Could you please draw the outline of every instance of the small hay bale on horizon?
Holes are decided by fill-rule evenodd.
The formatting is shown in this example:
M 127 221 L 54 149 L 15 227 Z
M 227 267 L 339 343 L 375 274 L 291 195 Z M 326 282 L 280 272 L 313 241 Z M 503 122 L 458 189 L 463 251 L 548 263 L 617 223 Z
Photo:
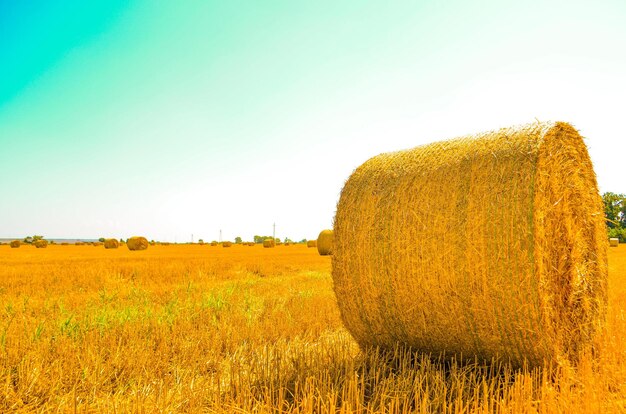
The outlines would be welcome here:
M 129 238 L 126 243 L 129 250 L 134 251 L 145 250 L 148 248 L 149 244 L 148 240 L 144 237 L 139 236 L 135 236 L 130 238 Z
M 320 232 L 316 241 L 316 246 L 320 255 L 324 256 L 333 254 L 334 238 L 334 234 L 333 230 L 325 229 Z
M 229 241 L 226 241 L 222 242 L 222 247 L 226 248 L 228 247 L 232 247 L 233 243 Z
M 119 242 L 117 239 L 112 238 L 110 239 L 105 239 L 104 244 L 104 248 L 107 249 L 115 249 L 119 248 L 120 243 Z
M 48 246 L 48 241 L 46 240 L 41 239 L 36 241 L 32 244 L 37 248 L 39 249 L 42 248 L 47 248 Z
M 317 247 L 317 240 L 308 240 L 307 243 L 307 247 L 310 248 Z
M 266 248 L 274 248 L 276 244 L 275 241 L 275 240 L 270 239 L 266 239 L 264 240 L 263 241 L 263 247 Z
M 400 346 L 447 359 L 462 357 L 473 360 L 510 362 L 514 366 L 575 365 L 581 354 L 590 351 L 597 333 L 604 328 L 608 294 L 606 226 L 595 174 L 585 143 L 575 128 L 564 122 L 538 122 L 524 126 L 508 128 L 426 145 L 408 150 L 381 154 L 366 161 L 353 172 L 342 189 L 335 216 L 332 267 L 333 284 L 344 325 L 361 346 L 391 349 Z M 453 214 L 444 206 L 453 206 Z
M 610 237 L 609 242 L 610 247 L 618 247 L 619 245 L 619 239 L 617 238 L 611 238 Z

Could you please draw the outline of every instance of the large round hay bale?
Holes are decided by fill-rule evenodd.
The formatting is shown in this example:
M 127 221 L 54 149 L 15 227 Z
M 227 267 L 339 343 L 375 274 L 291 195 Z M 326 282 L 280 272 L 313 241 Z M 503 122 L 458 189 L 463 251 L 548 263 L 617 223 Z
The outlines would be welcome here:
M 37 248 L 47 248 L 48 246 L 48 242 L 47 240 L 39 239 L 41 240 L 37 240 L 32 244 Z
M 267 239 L 263 240 L 263 247 L 266 248 L 274 248 L 275 246 L 275 241 L 271 239 Z
M 127 244 L 128 249 L 132 251 L 142 250 L 146 250 L 148 248 L 149 244 L 148 240 L 144 237 L 140 237 L 136 236 L 128 239 L 126 244 Z
M 10 242 L 10 247 L 13 248 L 19 248 L 21 245 L 21 241 L 19 240 L 14 240 Z
M 119 246 L 119 241 L 116 239 L 106 239 L 104 242 L 104 248 L 107 249 L 117 249 Z
M 317 240 L 308 240 L 307 242 L 307 246 L 308 248 L 317 247 Z
M 607 299 L 607 245 L 602 203 L 587 148 L 578 132 L 567 123 L 539 123 L 465 137 L 374 157 L 355 170 L 343 188 L 336 212 L 332 275 L 343 322 L 361 346 L 392 348 L 398 344 L 431 354 L 484 359 L 501 358 L 519 366 L 526 360 L 530 366 L 576 360 L 581 350 L 587 347 L 603 322 Z
M 612 247 L 618 247 L 619 245 L 619 239 L 617 238 L 610 238 L 609 241 L 609 245 Z
M 326 229 L 321 231 L 316 241 L 316 244 L 319 254 L 323 256 L 328 255 L 332 255 L 334 250 L 334 234 L 333 230 Z

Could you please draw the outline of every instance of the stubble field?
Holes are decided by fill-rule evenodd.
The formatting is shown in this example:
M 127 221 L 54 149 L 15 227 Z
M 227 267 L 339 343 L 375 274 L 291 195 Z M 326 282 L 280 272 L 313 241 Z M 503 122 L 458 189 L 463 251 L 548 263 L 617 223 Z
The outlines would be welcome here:
M 405 412 L 463 413 L 478 412 L 626 412 L 626 245 L 609 249 L 610 307 L 605 330 L 598 337 L 593 351 L 583 356 L 576 370 L 555 368 L 530 371 L 513 371 L 505 363 L 441 363 L 437 359 L 398 349 L 392 353 L 361 351 L 342 325 L 332 286 L 330 257 L 318 256 L 316 249 L 298 245 L 265 249 L 261 247 L 190 245 L 151 246 L 147 251 L 107 250 L 101 247 L 52 245 L 43 250 L 24 245 L 17 250 L 0 245 L 0 412 L 296 412 L 300 413 Z

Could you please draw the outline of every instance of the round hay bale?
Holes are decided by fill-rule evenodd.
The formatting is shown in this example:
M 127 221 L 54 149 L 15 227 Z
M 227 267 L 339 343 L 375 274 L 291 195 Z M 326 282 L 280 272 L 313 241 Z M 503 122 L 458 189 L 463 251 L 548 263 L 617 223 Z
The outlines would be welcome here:
M 334 234 L 333 230 L 326 229 L 326 230 L 321 231 L 316 242 L 316 244 L 319 254 L 323 256 L 328 255 L 332 255 L 334 248 Z
M 228 241 L 224 241 L 222 244 L 222 247 L 227 248 L 227 247 L 231 247 L 232 246 L 232 242 Z
M 355 170 L 342 190 L 336 213 L 332 272 L 335 290 L 344 324 L 361 346 L 389 348 L 400 345 L 430 354 L 483 359 L 502 358 L 516 366 L 575 361 L 604 322 L 607 299 L 607 247 L 603 208 L 592 165 L 582 138 L 570 124 L 558 123 L 539 123 L 440 142 L 409 150 L 378 155 Z
M 307 246 L 308 248 L 317 247 L 317 240 L 308 240 L 307 242 Z
M 135 236 L 128 239 L 126 244 L 127 244 L 128 249 L 132 251 L 142 250 L 146 250 L 148 248 L 149 244 L 148 240 L 144 237 Z
M 116 239 L 106 239 L 104 243 L 104 248 L 107 249 L 115 249 L 119 248 L 119 241 Z
M 21 245 L 21 241 L 19 240 L 14 240 L 10 242 L 10 247 L 13 248 L 19 248 Z
M 617 238 L 610 238 L 609 241 L 609 245 L 612 247 L 618 247 L 619 243 L 619 239 Z
M 209 244 L 212 246 L 218 246 L 219 243 L 217 241 L 213 241 Z
M 263 240 L 263 247 L 266 248 L 274 248 L 275 246 L 275 241 L 271 239 L 267 239 Z
M 47 248 L 48 246 L 48 241 L 46 240 L 41 239 L 36 241 L 32 244 L 37 248 Z

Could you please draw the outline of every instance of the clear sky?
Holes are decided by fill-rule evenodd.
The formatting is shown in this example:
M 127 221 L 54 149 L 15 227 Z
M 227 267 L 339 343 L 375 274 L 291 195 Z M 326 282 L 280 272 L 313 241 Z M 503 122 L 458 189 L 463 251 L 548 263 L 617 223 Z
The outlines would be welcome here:
M 602 191 L 626 192 L 626 131 L 626 4 L 625 0 L 433 1 L 212 1 L 93 0 L 89 1 L 0 0 L 0 237 L 46 236 L 83 238 L 145 236 L 153 240 L 188 241 L 191 237 L 217 240 L 221 228 L 224 239 L 271 234 L 274 221 L 278 238 L 315 238 L 320 230 L 331 226 L 339 191 L 353 169 L 374 155 L 465 134 L 539 120 L 563 120 L 573 123 L 586 138 Z

